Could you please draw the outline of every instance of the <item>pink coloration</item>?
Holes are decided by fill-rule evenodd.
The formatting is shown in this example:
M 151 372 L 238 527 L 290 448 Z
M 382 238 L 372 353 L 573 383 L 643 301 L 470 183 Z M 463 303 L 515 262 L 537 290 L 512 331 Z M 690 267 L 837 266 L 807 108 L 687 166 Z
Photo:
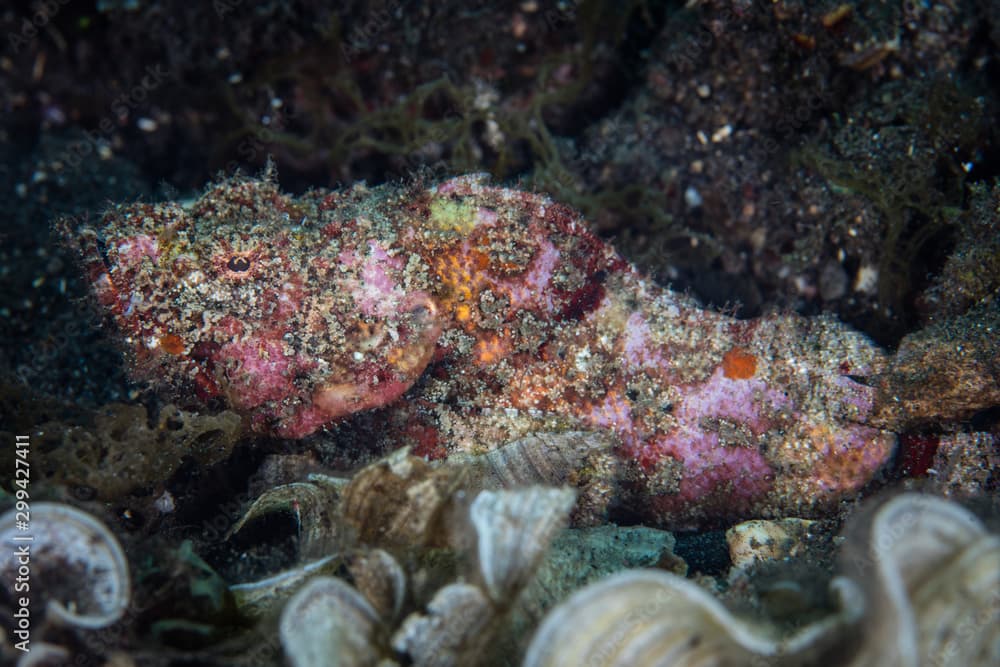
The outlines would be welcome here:
M 719 437 L 715 434 L 704 434 L 697 436 L 692 434 L 683 439 L 674 437 L 674 443 L 666 443 L 666 451 L 683 462 L 686 474 L 680 484 L 679 497 L 689 503 L 695 504 L 698 498 L 708 497 L 723 492 L 727 493 L 734 492 L 739 502 L 763 496 L 771 490 L 774 473 L 763 456 L 756 450 L 745 448 L 728 448 L 719 445 Z
M 841 401 L 852 408 L 859 414 L 869 414 L 872 412 L 874 403 L 874 396 L 870 389 L 846 376 L 837 376 L 833 383 L 839 396 Z
M 160 253 L 157 241 L 153 238 L 147 235 L 138 235 L 128 239 L 117 246 L 118 256 L 122 266 L 129 267 L 136 267 L 141 264 L 144 259 L 148 258 L 154 262 L 158 261 Z
M 354 269 L 358 265 L 359 260 L 353 248 L 341 251 L 337 256 L 337 260 L 340 265 L 347 269 Z
M 610 393 L 601 404 L 592 407 L 583 417 L 586 424 L 593 427 L 611 429 L 620 433 L 624 437 L 630 436 L 634 441 L 634 424 L 629 403 L 616 394 Z
M 216 185 L 188 210 L 172 204 L 123 206 L 106 213 L 99 228 L 82 230 L 85 265 L 99 301 L 136 345 L 136 374 L 178 388 L 192 386 L 201 397 L 222 397 L 261 433 L 299 439 L 327 427 L 341 432 L 371 424 L 359 440 L 381 448 L 409 445 L 436 457 L 489 450 L 539 431 L 600 430 L 614 443 L 605 454 L 617 464 L 591 462 L 566 478 L 593 490 L 592 504 L 672 527 L 688 527 L 734 517 L 820 514 L 870 481 L 893 453 L 894 435 L 862 424 L 872 411 L 872 390 L 846 376 L 849 369 L 878 372 L 885 358 L 867 339 L 831 319 L 773 314 L 750 322 L 731 319 L 648 282 L 591 232 L 574 211 L 536 194 L 490 186 L 470 175 L 429 188 L 354 188 L 337 194 L 315 191 L 296 199 L 280 193 L 272 181 L 236 180 Z
M 264 338 L 251 338 L 224 344 L 218 352 L 216 363 L 223 368 L 230 401 L 237 409 L 246 410 L 255 408 L 269 401 L 279 400 L 290 393 L 293 387 L 292 381 L 294 374 L 293 362 L 300 365 L 303 361 L 299 358 L 284 356 L 281 344 L 277 340 Z
M 498 218 L 496 212 L 488 208 L 479 208 L 477 212 L 477 224 L 480 225 L 492 226 L 496 225 Z
M 662 350 L 650 344 L 650 328 L 641 313 L 635 312 L 630 315 L 626 323 L 624 346 L 624 359 L 628 366 L 638 370 L 644 368 L 653 368 L 667 365 Z
M 745 425 L 755 434 L 765 433 L 770 425 L 767 415 L 775 415 L 791 407 L 787 398 L 779 391 L 770 389 L 764 381 L 755 379 L 739 380 L 732 380 L 725 377 L 722 369 L 718 368 L 705 382 L 685 394 L 676 412 L 677 418 L 683 424 L 696 425 L 699 420 L 707 418 L 722 419 Z
M 552 313 L 554 309 L 551 292 L 548 288 L 554 271 L 560 259 L 559 252 L 552 243 L 544 239 L 539 241 L 538 250 L 534 259 L 525 271 L 517 276 L 516 280 L 500 280 L 494 281 L 494 286 L 503 288 L 509 295 L 512 306 L 519 308 L 531 307 Z
M 400 258 L 391 258 L 376 240 L 368 240 L 370 250 L 361 267 L 360 278 L 354 285 L 352 294 L 361 312 L 369 316 L 386 316 L 396 309 L 405 297 L 405 293 L 393 275 L 398 273 L 402 265 Z

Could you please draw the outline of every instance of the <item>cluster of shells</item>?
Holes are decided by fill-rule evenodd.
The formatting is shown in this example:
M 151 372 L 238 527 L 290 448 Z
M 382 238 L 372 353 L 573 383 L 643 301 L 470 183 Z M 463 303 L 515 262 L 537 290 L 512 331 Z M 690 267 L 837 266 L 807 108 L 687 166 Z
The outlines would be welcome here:
M 662 572 L 647 570 L 625 571 L 575 593 L 547 617 L 534 637 L 523 667 L 583 664 L 601 667 L 633 665 L 843 665 L 853 667 L 872 665 L 1000 665 L 1000 536 L 989 533 L 975 516 L 957 504 L 931 496 L 905 493 L 883 504 L 852 530 L 843 553 L 844 573 L 830 582 L 839 601 L 838 611 L 793 633 L 783 635 L 765 624 L 738 618 L 703 588 L 688 580 Z
M 433 465 L 402 450 L 364 469 L 348 481 L 317 475 L 264 492 L 249 508 L 232 533 L 267 514 L 294 508 L 301 520 L 300 563 L 291 570 L 230 588 L 240 612 L 275 633 L 287 663 L 296 667 L 343 665 L 521 665 L 525 667 L 669 665 L 1000 665 L 1000 539 L 960 504 L 934 496 L 903 493 L 864 512 L 847 527 L 840 574 L 829 583 L 837 603 L 835 610 L 792 630 L 734 614 L 703 584 L 665 570 L 662 555 L 645 562 L 649 569 L 629 569 L 621 563 L 611 564 L 595 584 L 566 575 L 586 568 L 566 536 L 611 562 L 594 544 L 635 541 L 654 554 L 670 552 L 674 542 L 667 532 L 612 527 L 565 529 L 578 494 L 562 485 L 522 484 L 507 489 L 489 488 L 491 476 L 466 465 Z M 35 548 L 45 554 L 45 622 L 87 631 L 118 621 L 129 605 L 128 562 L 113 535 L 96 519 L 64 504 L 40 504 L 34 508 Z M 13 511 L 0 518 L 0 540 L 11 554 L 19 531 Z M 730 532 L 730 548 L 738 554 L 763 527 L 751 526 Z M 17 561 L 7 556 L 0 566 L 0 578 L 10 594 L 17 576 Z M 778 539 L 770 548 L 809 525 L 792 523 L 766 526 Z M 522 470 L 515 482 L 541 475 Z M 533 606 L 534 616 L 525 622 L 524 607 Z
M 470 490 L 467 470 L 461 467 L 435 467 L 403 450 L 361 471 L 347 483 L 314 474 L 308 481 L 273 488 L 258 499 L 233 530 L 242 530 L 247 522 L 296 501 L 300 510 L 302 528 L 300 553 L 317 556 L 305 565 L 265 580 L 232 587 L 238 605 L 245 614 L 265 619 L 280 607 L 278 632 L 287 660 L 296 667 L 405 664 L 437 666 L 478 664 L 486 654 L 519 593 L 529 583 L 553 539 L 567 523 L 576 495 L 571 489 L 533 485 L 511 490 Z M 343 566 L 347 577 L 331 576 Z
M 288 661 L 296 667 L 339 665 L 431 665 L 522 664 L 526 667 L 669 665 L 981 665 L 1000 664 L 1000 539 L 961 505 L 933 496 L 904 493 L 862 514 L 848 528 L 841 575 L 829 582 L 837 609 L 791 632 L 759 618 L 747 619 L 730 612 L 704 585 L 663 569 L 662 557 L 654 569 L 625 569 L 572 591 L 544 582 L 549 596 L 539 606 L 547 612 L 528 644 L 509 641 L 511 622 L 547 566 L 545 551 L 566 548 L 561 535 L 605 530 L 598 539 L 613 541 L 628 529 L 562 529 L 574 505 L 574 493 L 563 488 L 536 484 L 549 476 L 530 464 L 493 461 L 490 475 L 468 465 L 435 467 L 402 451 L 362 471 L 346 485 L 322 477 L 266 493 L 248 512 L 248 518 L 309 494 L 326 495 L 303 518 L 303 549 L 308 552 L 337 532 L 352 532 L 348 540 L 363 547 L 348 561 L 346 578 L 317 574 L 329 555 L 272 580 L 236 587 L 243 604 L 279 589 L 288 593 L 290 581 L 304 579 L 280 610 L 279 634 Z M 437 547 L 471 555 L 445 576 L 429 574 L 428 556 Z M 784 538 L 808 529 L 808 522 L 767 524 Z M 732 531 L 731 549 L 736 554 L 752 532 Z M 581 561 L 571 558 L 559 567 L 583 569 Z M 516 487 L 480 490 L 482 484 Z M 422 555 L 414 560 L 414 547 L 422 547 Z

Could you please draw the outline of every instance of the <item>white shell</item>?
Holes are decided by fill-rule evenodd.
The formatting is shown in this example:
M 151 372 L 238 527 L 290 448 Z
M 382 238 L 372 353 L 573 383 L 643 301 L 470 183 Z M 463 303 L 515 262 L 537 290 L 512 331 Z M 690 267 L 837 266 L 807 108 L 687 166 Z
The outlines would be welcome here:
M 379 624 L 378 614 L 361 594 L 339 579 L 322 576 L 311 580 L 292 596 L 282 613 L 279 628 L 280 640 L 289 663 L 294 667 L 362 667 L 376 664 L 379 659 L 372 641 Z
M 484 643 L 489 640 L 488 629 L 494 617 L 494 608 L 480 589 L 469 584 L 455 583 L 440 589 L 428 605 L 426 614 L 415 613 L 408 616 L 392 639 L 393 648 L 408 655 L 415 667 L 459 667 L 467 664 L 482 651 Z
M 906 493 L 891 500 L 872 512 L 861 536 L 849 535 L 844 553 L 849 576 L 835 578 L 831 584 L 840 599 L 840 611 L 789 636 L 778 636 L 772 627 L 737 618 L 709 593 L 691 581 L 658 570 L 625 571 L 579 591 L 547 616 L 530 645 L 523 667 L 550 667 L 585 664 L 597 667 L 786 664 L 836 664 L 850 667 L 955 665 L 985 667 L 1000 664 L 1000 536 L 988 534 L 978 519 L 959 505 L 937 497 Z
M 125 555 L 117 539 L 105 525 L 87 513 L 66 504 L 47 502 L 34 502 L 30 507 L 30 516 L 26 528 L 22 528 L 23 513 L 12 510 L 0 517 L 0 546 L 3 550 L 3 559 L 0 563 L 0 578 L 16 599 L 14 587 L 19 568 L 19 550 L 29 549 L 28 576 L 35 580 L 32 584 L 32 592 L 37 588 L 48 596 L 46 610 L 51 618 L 71 626 L 90 629 L 103 628 L 119 620 L 130 603 L 130 575 Z
M 927 664 L 952 664 L 973 667 L 1000 664 L 1000 536 L 988 534 L 980 521 L 958 504 L 930 495 L 902 494 L 876 509 L 864 542 L 847 550 L 846 561 L 868 596 L 870 609 L 864 645 L 853 667 L 888 664 L 910 667 Z
M 924 586 L 914 593 L 912 603 L 916 611 L 916 633 L 921 657 L 925 663 L 936 665 L 949 663 L 966 666 L 995 666 L 1000 664 L 1000 536 L 988 535 L 969 546 L 949 565 L 947 575 L 929 585 Z
M 338 557 L 327 556 L 259 580 L 230 586 L 237 609 L 246 617 L 255 619 L 265 617 L 282 603 L 309 578 L 319 574 L 332 574 L 340 564 Z
M 762 562 L 779 560 L 797 555 L 797 551 L 805 544 L 805 537 L 815 522 L 796 518 L 787 518 L 774 520 L 755 519 L 740 523 L 728 529 L 725 534 L 730 556 L 734 568 L 745 569 Z
M 406 576 L 403 569 L 392 555 L 380 548 L 356 555 L 349 561 L 348 568 L 355 586 L 379 613 L 384 620 L 391 622 L 400 615 L 406 595 Z
M 531 578 L 554 537 L 565 525 L 575 500 L 575 493 L 569 489 L 560 489 L 535 486 L 511 491 L 481 491 L 470 506 L 470 517 L 476 532 L 478 557 L 482 576 L 489 594 L 496 603 L 508 603 Z
M 737 618 L 700 586 L 681 577 L 656 570 L 632 570 L 620 573 L 579 591 L 549 614 L 533 638 L 524 662 L 524 667 L 552 667 L 584 664 L 595 667 L 618 667 L 770 664 L 777 657 L 817 653 L 835 626 L 847 624 L 861 615 L 860 608 L 847 607 L 842 614 L 810 626 L 785 639 L 774 638 L 766 629 Z M 845 601 L 857 598 L 847 581 L 838 580 L 837 591 Z

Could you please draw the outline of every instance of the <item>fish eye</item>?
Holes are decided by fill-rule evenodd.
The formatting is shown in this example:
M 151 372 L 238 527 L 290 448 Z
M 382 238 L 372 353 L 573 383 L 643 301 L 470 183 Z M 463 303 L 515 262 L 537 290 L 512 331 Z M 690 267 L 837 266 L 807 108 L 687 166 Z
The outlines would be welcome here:
M 227 268 L 232 271 L 237 272 L 244 272 L 250 269 L 250 261 L 247 257 L 241 256 L 234 256 L 229 259 L 227 263 Z

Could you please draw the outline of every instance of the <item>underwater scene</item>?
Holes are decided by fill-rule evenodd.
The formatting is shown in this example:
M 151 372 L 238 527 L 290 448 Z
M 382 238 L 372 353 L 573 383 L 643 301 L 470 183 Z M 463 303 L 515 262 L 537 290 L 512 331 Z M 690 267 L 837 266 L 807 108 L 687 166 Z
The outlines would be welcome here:
M 16 0 L 0 10 L 0 667 L 271 667 L 1000 666 L 1000 3 L 995 0 L 517 0 L 342 0 Z

